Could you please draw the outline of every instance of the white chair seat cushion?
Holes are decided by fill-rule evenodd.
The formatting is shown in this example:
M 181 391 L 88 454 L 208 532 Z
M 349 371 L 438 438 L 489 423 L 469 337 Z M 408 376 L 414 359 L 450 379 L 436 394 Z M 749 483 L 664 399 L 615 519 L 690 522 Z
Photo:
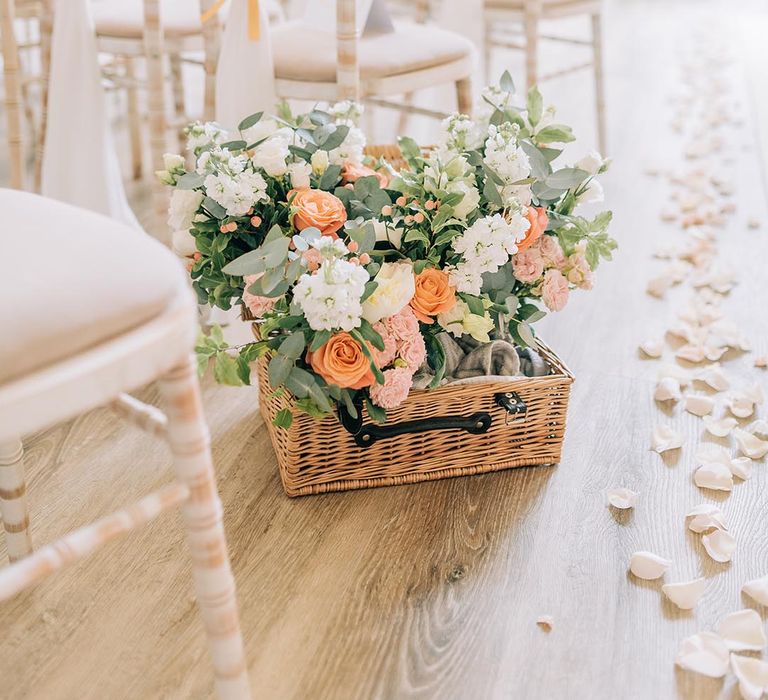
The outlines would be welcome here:
M 181 262 L 164 246 L 146 234 L 98 214 L 29 193 L 0 188 L 0 206 L 5 213 L 0 238 L 3 262 L 2 297 L 0 301 L 0 384 L 69 357 L 130 330 L 160 315 L 188 284 Z
M 358 55 L 361 79 L 373 79 L 393 76 L 438 66 L 470 56 L 473 51 L 473 45 L 469 40 L 455 33 L 439 29 L 432 26 L 397 22 L 395 32 L 360 37 L 358 44 Z M 335 34 L 315 31 L 299 20 L 285 23 L 271 30 L 275 74 L 278 79 L 308 82 L 335 83 L 337 62 Z
M 139 38 L 143 36 L 144 23 L 143 0 L 92 0 L 91 6 L 97 35 L 124 38 Z M 160 12 L 162 26 L 167 36 L 187 36 L 201 33 L 201 14 L 199 2 L 194 0 L 162 0 Z M 221 18 L 225 16 L 223 8 Z

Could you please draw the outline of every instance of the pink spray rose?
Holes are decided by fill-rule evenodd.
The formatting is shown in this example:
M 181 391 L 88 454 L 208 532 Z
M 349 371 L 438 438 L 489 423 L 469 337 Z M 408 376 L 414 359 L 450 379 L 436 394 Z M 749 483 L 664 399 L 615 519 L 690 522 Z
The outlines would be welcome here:
M 262 275 L 248 275 L 244 277 L 245 288 L 242 295 L 243 303 L 255 318 L 260 318 L 274 306 L 276 299 L 267 297 L 260 296 L 250 293 L 247 289 Z
M 566 275 L 569 282 L 583 289 L 591 289 L 593 285 L 593 274 L 590 266 L 583 253 L 577 252 L 568 257 L 567 263 L 568 267 Z
M 542 297 L 545 304 L 551 311 L 559 311 L 563 309 L 567 303 L 569 294 L 568 281 L 559 270 L 551 269 L 545 273 L 542 285 Z
M 403 343 L 399 351 L 399 357 L 407 364 L 407 368 L 411 373 L 415 373 L 423 363 L 426 357 L 426 350 L 424 338 L 419 333 L 411 339 Z
M 396 407 L 402 403 L 406 398 L 412 385 L 412 374 L 410 370 L 406 368 L 394 368 L 383 371 L 385 381 L 383 385 L 376 383 L 371 386 L 369 390 L 371 399 L 373 403 L 385 409 L 391 409 Z
M 512 266 L 514 275 L 519 281 L 527 284 L 532 283 L 539 279 L 544 272 L 545 263 L 537 246 L 531 246 L 531 247 L 517 254 L 512 257 Z
M 383 321 L 379 321 L 373 325 L 373 329 L 380 334 L 383 340 L 385 347 L 383 351 L 376 350 L 376 365 L 381 368 L 385 367 L 393 362 L 397 355 L 398 349 L 398 345 L 396 337 L 391 333 Z
M 410 306 L 407 305 L 399 312 L 383 320 L 390 331 L 398 340 L 405 341 L 409 340 L 416 336 L 420 336 L 418 319 Z
M 544 235 L 538 242 L 538 249 L 547 267 L 555 267 L 559 268 L 565 263 L 565 256 L 561 247 L 556 237 L 548 235 Z

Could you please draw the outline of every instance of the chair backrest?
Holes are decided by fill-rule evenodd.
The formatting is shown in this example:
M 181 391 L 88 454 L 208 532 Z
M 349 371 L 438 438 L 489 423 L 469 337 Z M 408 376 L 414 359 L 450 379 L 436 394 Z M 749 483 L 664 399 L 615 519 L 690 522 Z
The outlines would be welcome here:
M 336 0 L 337 22 L 337 90 L 339 99 L 359 99 L 360 90 L 359 81 L 358 42 L 358 32 L 356 24 L 356 0 Z
M 11 187 L 15 189 L 24 189 L 24 165 L 23 142 L 21 130 L 21 82 L 18 47 L 15 31 L 16 8 L 14 0 L 0 0 L 0 38 L 4 67 L 4 104 L 7 122 L 7 139 L 9 156 L 10 178 Z

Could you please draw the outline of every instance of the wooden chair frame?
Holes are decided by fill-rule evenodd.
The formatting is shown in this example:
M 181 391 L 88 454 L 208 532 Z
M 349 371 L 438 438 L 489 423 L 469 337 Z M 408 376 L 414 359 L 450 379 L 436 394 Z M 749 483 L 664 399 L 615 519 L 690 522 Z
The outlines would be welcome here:
M 181 505 L 191 555 L 194 585 L 208 641 L 219 697 L 228 700 L 244 700 L 251 697 L 239 623 L 235 591 L 222 521 L 222 508 L 216 487 L 208 432 L 203 415 L 195 363 L 188 350 L 193 346 L 196 326 L 196 304 L 185 286 L 163 314 L 133 330 L 65 360 L 0 385 L 0 504 L 11 565 L 0 571 L 0 601 L 8 599 L 49 574 L 97 550 L 104 543 L 147 522 L 169 508 Z M 177 480 L 130 506 L 76 530 L 32 553 L 21 443 L 17 436 L 41 429 L 106 403 L 139 427 L 168 440 Z M 158 378 L 167 413 L 124 394 Z
M 524 51 L 526 63 L 526 86 L 531 85 L 593 67 L 595 84 L 597 137 L 599 149 L 605 154 L 607 146 L 603 65 L 602 4 L 599 0 L 586 0 L 557 4 L 551 4 L 537 0 L 517 0 L 508 7 L 484 8 L 485 34 L 485 59 L 486 81 L 490 78 L 488 74 L 493 48 L 498 47 Z M 593 59 L 543 75 L 538 72 L 538 45 L 541 40 L 592 47 Z M 540 21 L 587 14 L 591 22 L 591 40 L 585 40 L 539 33 Z M 509 39 L 516 34 L 510 25 L 522 26 L 522 31 L 517 34 L 523 41 L 516 41 Z M 503 36 L 493 29 L 503 27 Z

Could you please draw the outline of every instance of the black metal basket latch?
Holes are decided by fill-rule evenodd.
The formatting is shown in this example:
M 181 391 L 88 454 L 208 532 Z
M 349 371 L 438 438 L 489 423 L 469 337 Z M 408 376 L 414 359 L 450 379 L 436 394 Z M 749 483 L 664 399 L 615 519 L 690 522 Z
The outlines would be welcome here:
M 527 405 L 516 392 L 501 392 L 494 395 L 495 403 L 504 409 L 507 413 L 505 423 L 509 423 L 509 418 L 512 417 L 513 422 L 524 421 L 527 414 Z

